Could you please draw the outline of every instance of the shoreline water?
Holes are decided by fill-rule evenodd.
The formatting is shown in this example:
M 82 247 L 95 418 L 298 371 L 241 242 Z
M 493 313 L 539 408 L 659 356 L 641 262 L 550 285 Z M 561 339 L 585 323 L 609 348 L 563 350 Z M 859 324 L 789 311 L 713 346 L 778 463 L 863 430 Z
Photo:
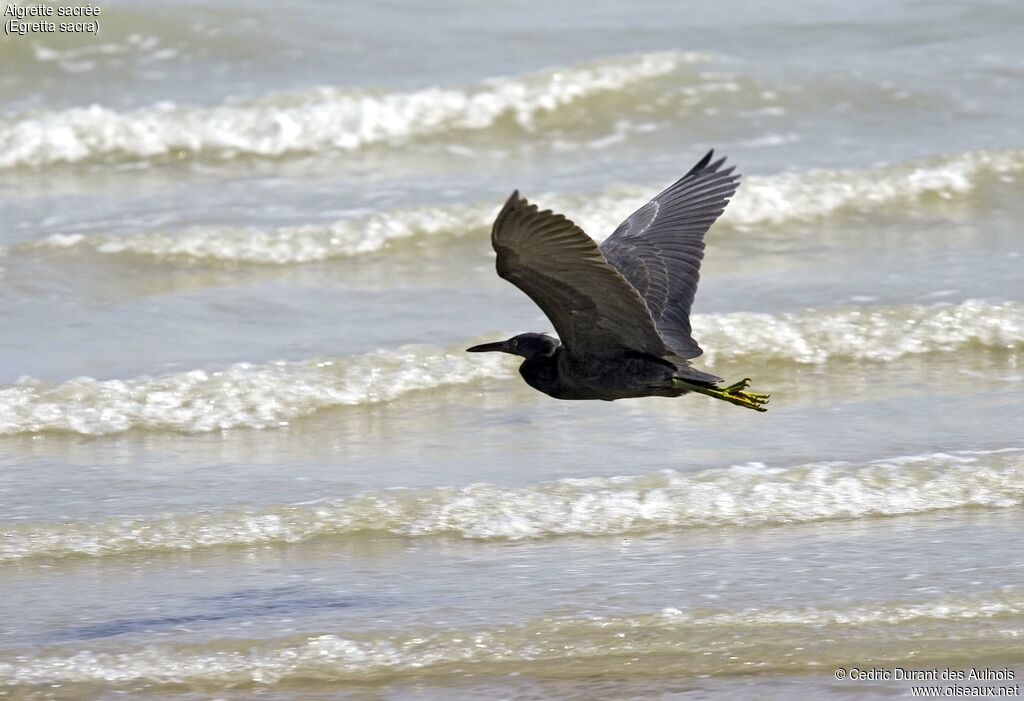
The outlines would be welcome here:
M 471 698 L 829 699 L 906 697 L 920 684 L 951 694 L 1024 679 L 1020 528 L 1024 410 L 1024 247 L 1024 108 L 1019 5 L 1000 0 L 982 9 L 960 3 L 767 6 L 746 1 L 729 12 L 657 1 L 642 12 L 625 2 L 499 9 L 442 1 L 427 12 L 408 3 L 354 7 L 301 1 L 287 12 L 262 0 L 238 6 L 100 2 L 102 33 L 0 37 L 0 528 L 0 696 L 15 699 L 438 699 Z M 522 384 L 513 359 L 464 354 L 467 345 L 551 327 L 528 298 L 496 276 L 487 231 L 511 190 L 567 215 L 598 240 L 712 147 L 744 174 L 737 195 L 709 233 L 692 323 L 704 354 L 694 365 L 773 394 L 766 415 L 700 397 L 559 403 Z M 889 680 L 894 669 L 968 671 L 1012 669 L 1016 680 Z

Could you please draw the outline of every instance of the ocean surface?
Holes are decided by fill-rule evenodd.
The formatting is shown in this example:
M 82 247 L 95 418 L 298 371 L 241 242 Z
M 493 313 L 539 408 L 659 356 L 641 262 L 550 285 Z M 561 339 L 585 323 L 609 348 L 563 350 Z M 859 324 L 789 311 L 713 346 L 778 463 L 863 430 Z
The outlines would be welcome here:
M 241 700 L 903 698 L 913 693 L 906 679 L 836 679 L 836 670 L 1010 670 L 1015 680 L 955 684 L 1024 684 L 1024 627 L 1024 5 L 1016 0 L 828 3 L 694 2 L 503 3 L 171 2 L 100 0 L 100 33 L 0 35 L 0 697 L 15 699 Z M 527 297 L 495 275 L 488 226 L 511 190 L 566 214 L 598 240 L 713 147 L 745 175 L 737 194 L 711 232 L 693 322 L 706 370 L 773 395 L 766 415 L 702 397 L 561 403 L 526 387 L 511 356 L 464 354 L 467 345 L 551 327 Z

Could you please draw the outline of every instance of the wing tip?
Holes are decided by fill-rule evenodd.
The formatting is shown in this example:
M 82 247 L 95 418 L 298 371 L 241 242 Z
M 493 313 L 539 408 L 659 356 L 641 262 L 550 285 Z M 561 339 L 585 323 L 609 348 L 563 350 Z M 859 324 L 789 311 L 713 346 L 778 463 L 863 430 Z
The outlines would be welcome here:
M 699 173 L 707 167 L 714 155 L 714 149 L 712 148 L 695 164 L 687 174 L 687 176 L 693 175 Z
M 500 223 L 515 212 L 527 209 L 531 206 L 526 199 L 521 196 L 519 190 L 516 188 L 506 200 L 498 214 L 494 223 L 494 230 L 496 230 Z
M 518 189 L 515 189 L 506 201 L 503 210 L 538 210 L 537 205 L 530 202 L 524 197 L 520 193 Z
M 735 169 L 735 165 L 731 165 L 726 169 L 722 169 L 727 160 L 727 156 L 723 156 L 712 162 L 716 150 L 712 147 L 691 169 L 683 178 L 694 176 L 702 175 L 706 173 L 719 173 L 723 176 L 732 176 L 737 179 L 742 176 L 738 173 L 734 173 Z

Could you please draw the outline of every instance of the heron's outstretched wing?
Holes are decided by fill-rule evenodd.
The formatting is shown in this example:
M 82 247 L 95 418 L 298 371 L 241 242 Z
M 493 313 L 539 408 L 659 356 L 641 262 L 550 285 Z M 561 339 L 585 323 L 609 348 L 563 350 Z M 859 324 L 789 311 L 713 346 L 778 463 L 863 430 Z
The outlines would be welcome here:
M 597 244 L 568 218 L 530 204 L 515 191 L 496 218 L 492 231 L 492 243 L 497 255 L 497 274 L 521 289 L 541 308 L 553 325 L 567 351 L 572 354 L 601 356 L 623 351 L 640 351 L 660 358 L 668 352 L 656 329 L 648 307 L 639 294 L 615 268 L 609 265 Z
M 698 357 L 703 352 L 692 337 L 689 316 L 699 278 L 699 270 L 704 251 L 704 235 L 721 213 L 738 186 L 739 176 L 732 167 L 722 169 L 725 158 L 712 162 L 713 151 L 709 151 L 687 174 L 627 218 L 600 247 L 606 258 L 637 290 L 647 303 L 657 328 L 665 343 L 675 355 L 687 359 Z

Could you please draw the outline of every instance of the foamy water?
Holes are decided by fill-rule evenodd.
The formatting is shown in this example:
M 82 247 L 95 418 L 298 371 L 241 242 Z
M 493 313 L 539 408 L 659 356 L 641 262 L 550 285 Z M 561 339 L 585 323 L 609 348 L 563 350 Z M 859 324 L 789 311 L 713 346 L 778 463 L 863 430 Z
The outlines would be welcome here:
M 121 112 L 97 105 L 25 117 L 0 130 L 0 167 L 37 166 L 111 156 L 149 158 L 182 152 L 229 158 L 242 155 L 271 156 L 329 148 L 351 150 L 377 143 L 395 142 L 452 131 L 489 129 L 505 116 L 525 130 L 534 128 L 537 117 L 596 94 L 622 90 L 634 83 L 670 74 L 681 66 L 706 60 L 702 55 L 684 52 L 664 52 L 630 56 L 511 78 L 496 78 L 468 88 L 432 88 L 404 93 L 378 94 L 326 87 L 295 94 L 283 94 L 243 104 L 230 104 L 206 108 L 164 103 L 131 112 Z
M 271 228 L 216 226 L 195 226 L 179 231 L 159 231 L 128 235 L 52 234 L 37 242 L 16 245 L 14 250 L 83 249 L 111 255 L 131 254 L 162 259 L 274 264 L 304 263 L 376 252 L 404 239 L 428 243 L 431 239 L 485 235 L 499 208 L 496 204 L 421 208 L 377 213 L 323 224 L 309 224 Z M 732 228 L 745 232 L 764 229 L 770 233 L 789 224 L 813 221 L 850 212 L 867 212 L 881 208 L 964 200 L 985 189 L 987 180 L 1014 179 L 1024 168 L 1024 151 L 1010 150 L 999 152 L 970 152 L 924 162 L 893 165 L 873 170 L 825 171 L 747 177 L 715 231 Z M 566 213 L 595 238 L 602 241 L 623 219 L 654 194 L 659 186 L 622 185 L 587 196 L 564 196 L 541 193 L 530 197 L 543 207 Z
M 472 539 L 520 540 L 564 536 L 621 536 L 680 529 L 734 526 L 748 527 L 895 516 L 973 507 L 1015 508 L 1024 503 L 1024 454 L 1017 449 L 992 452 L 916 455 L 859 464 L 835 463 L 777 467 L 755 464 L 683 474 L 672 470 L 638 476 L 561 480 L 513 490 L 486 484 L 424 490 L 410 489 L 368 493 L 353 498 L 269 509 L 55 524 L 6 524 L 0 544 L 0 560 L 79 555 L 100 556 L 149 551 L 176 551 L 218 547 L 301 542 L 316 538 L 358 538 L 382 534 L 411 537 L 440 535 Z
M 0 434 L 53 430 L 98 435 L 124 431 L 134 428 L 196 432 L 242 427 L 259 429 L 287 425 L 288 421 L 328 407 L 373 403 L 392 400 L 408 392 L 470 382 L 500 372 L 495 356 L 478 360 L 472 356 L 409 349 L 403 352 L 382 351 L 362 357 L 274 363 L 269 365 L 238 364 L 222 370 L 197 370 L 164 376 L 100 381 L 83 377 L 53 386 L 26 378 L 15 386 L 0 389 Z
M 816 668 L 845 664 L 844 654 L 857 654 L 864 663 L 892 664 L 911 649 L 908 645 L 878 646 L 900 621 L 922 627 L 921 637 L 943 652 L 953 648 L 949 641 L 926 629 L 953 623 L 970 625 L 968 637 L 990 638 L 990 651 L 1013 640 L 1016 628 L 1007 629 L 1000 619 L 1021 616 L 1024 606 L 1020 598 L 996 593 L 957 600 L 941 600 L 919 605 L 888 602 L 880 607 L 776 609 L 721 613 L 706 611 L 689 613 L 670 608 L 658 614 L 578 618 L 545 618 L 514 626 L 361 636 L 324 632 L 267 641 L 227 641 L 197 649 L 157 645 L 127 652 L 85 651 L 73 655 L 43 657 L 23 666 L 0 664 L 0 678 L 9 685 L 109 683 L 266 685 L 311 678 L 326 682 L 361 682 L 445 673 L 454 666 L 481 674 L 557 674 L 557 668 L 591 670 L 629 656 L 635 660 L 632 673 L 714 674 L 736 664 L 747 671 L 812 673 Z M 736 634 L 742 634 L 746 644 L 740 649 L 720 652 L 715 649 Z M 792 645 L 807 654 L 763 659 L 765 654 L 778 653 Z M 848 643 L 841 648 L 832 637 L 841 633 Z
M 15 386 L 0 387 L 0 435 L 49 431 L 67 431 L 87 435 L 102 435 L 135 429 L 170 430 L 191 433 L 237 428 L 271 429 L 326 408 L 370 404 L 394 400 L 409 392 L 469 384 L 490 377 L 510 378 L 511 367 L 496 356 L 469 355 L 460 350 L 410 348 L 398 351 L 381 351 L 361 356 L 266 364 L 241 363 L 219 370 L 195 370 L 161 376 L 101 381 L 86 377 L 54 384 L 23 377 Z M 701 361 L 711 366 L 725 360 L 766 363 L 886 362 L 910 355 L 978 350 L 1020 352 L 1024 347 L 1024 308 L 1019 304 L 970 301 L 960 304 L 819 310 L 789 314 L 739 313 L 720 315 L 694 315 L 694 332 L 706 350 Z

